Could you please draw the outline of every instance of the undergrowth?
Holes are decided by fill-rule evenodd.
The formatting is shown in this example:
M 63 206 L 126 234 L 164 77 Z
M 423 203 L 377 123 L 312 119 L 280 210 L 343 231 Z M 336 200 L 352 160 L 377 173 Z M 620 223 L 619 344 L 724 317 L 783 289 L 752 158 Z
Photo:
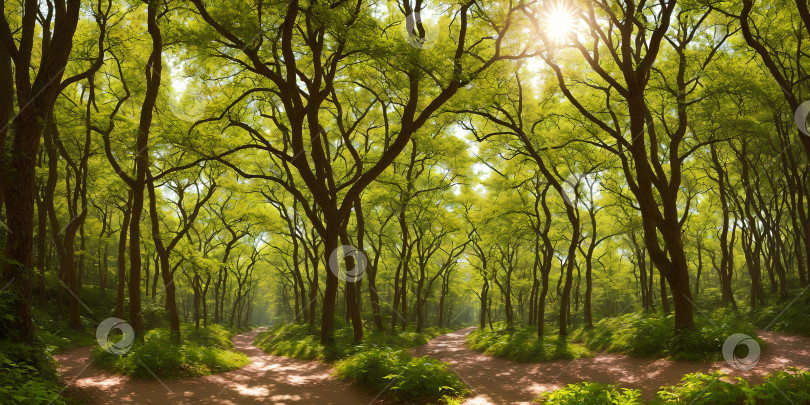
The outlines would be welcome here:
M 642 357 L 667 357 L 677 360 L 704 361 L 709 362 L 722 360 L 722 345 L 729 336 L 735 333 L 742 333 L 756 338 L 760 345 L 764 348 L 764 342 L 756 336 L 756 328 L 740 314 L 726 309 L 719 309 L 710 314 L 708 319 L 703 316 L 695 316 L 696 330 L 690 331 L 674 332 L 674 316 L 657 313 L 648 314 L 637 312 L 616 317 L 603 319 L 596 323 L 592 329 L 581 328 L 572 333 L 572 340 L 584 343 L 590 350 L 616 352 Z
M 514 325 L 510 328 L 504 323 L 495 323 L 492 329 L 477 329 L 469 334 L 467 338 L 467 346 L 473 350 L 480 351 L 493 356 L 520 362 L 539 362 L 563 359 L 572 359 L 592 356 L 590 351 L 581 344 L 571 342 L 566 338 L 555 335 L 547 335 L 538 340 L 536 326 Z
M 278 355 L 303 359 L 316 359 L 327 362 L 334 362 L 334 373 L 337 378 L 357 385 L 375 394 L 382 393 L 389 399 L 411 403 L 432 403 L 455 404 L 468 393 L 468 389 L 446 363 L 427 357 L 415 358 L 408 354 L 406 349 L 427 343 L 432 338 L 450 331 L 438 328 L 427 328 L 420 332 L 410 329 L 401 332 L 375 331 L 367 333 L 361 342 L 354 342 L 351 327 L 340 327 L 335 330 L 335 344 L 331 346 L 320 345 L 318 330 L 299 324 L 285 324 L 258 334 L 255 344 L 266 352 Z
M 695 373 L 684 375 L 678 384 L 662 386 L 659 390 L 655 399 L 648 404 L 731 405 L 741 404 L 772 405 L 805 404 L 810 403 L 810 372 L 793 368 L 776 372 L 766 377 L 764 383 L 752 385 L 740 377 L 731 378 L 720 371 L 709 374 Z M 586 382 L 582 382 L 542 394 L 536 401 L 545 404 L 572 405 L 586 404 L 593 405 L 634 405 L 643 404 L 639 390 L 622 388 L 618 385 Z
M 172 342 L 168 329 L 156 329 L 146 332 L 143 343 L 136 342 L 126 354 L 120 356 L 109 353 L 97 345 L 93 350 L 92 356 L 95 364 L 103 368 L 110 369 L 123 374 L 143 378 L 151 378 L 153 372 L 157 377 L 170 379 L 201 376 L 228 371 L 242 367 L 250 363 L 249 358 L 243 353 L 233 350 L 233 345 L 230 340 L 231 332 L 219 325 L 213 325 L 197 330 L 191 325 L 183 325 L 180 332 L 184 339 L 179 343 Z
M 364 350 L 337 362 L 334 373 L 339 379 L 357 384 L 376 392 L 387 391 L 389 397 L 398 401 L 405 400 L 409 403 L 427 403 L 437 401 L 446 403 L 468 394 L 468 389 L 456 374 L 450 370 L 447 364 L 429 357 L 412 357 L 403 350 L 396 350 L 386 347 L 366 347 Z
M 402 332 L 380 331 L 371 331 L 366 334 L 361 344 L 355 344 L 351 327 L 335 328 L 335 345 L 328 347 L 321 345 L 318 330 L 303 324 L 283 324 L 272 329 L 258 334 L 254 344 L 266 352 L 276 355 L 301 359 L 318 359 L 326 361 L 335 361 L 349 356 L 366 347 L 380 347 L 384 346 L 402 348 L 409 348 L 424 344 L 434 337 L 450 332 L 450 330 L 436 327 L 426 328 L 421 332 L 410 329 Z
M 0 403 L 7 404 L 36 404 L 45 403 L 57 405 L 62 405 L 68 402 L 61 396 L 62 388 L 57 381 L 55 371 L 55 364 L 48 353 L 37 353 L 37 350 L 23 344 L 0 341 Z M 36 359 L 37 366 L 30 365 L 30 359 Z

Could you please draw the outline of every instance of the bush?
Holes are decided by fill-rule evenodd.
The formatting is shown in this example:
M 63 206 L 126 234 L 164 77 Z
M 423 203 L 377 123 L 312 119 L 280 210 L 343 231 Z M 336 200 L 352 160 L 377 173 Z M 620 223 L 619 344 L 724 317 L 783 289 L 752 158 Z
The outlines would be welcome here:
M 743 379 L 738 377 L 731 379 L 725 374 L 719 371 L 708 375 L 700 373 L 688 374 L 684 376 L 679 384 L 672 386 L 663 386 L 658 394 L 659 403 L 720 404 L 774 404 L 781 405 L 810 403 L 810 372 L 794 368 L 790 368 L 785 371 L 778 371 L 767 376 L 762 384 L 751 386 Z
M 773 331 L 791 332 L 810 336 L 810 322 L 807 322 L 807 314 L 810 313 L 810 302 L 806 299 L 797 299 L 794 304 L 786 307 L 784 302 L 778 302 L 768 306 L 759 308 L 751 314 L 752 321 L 760 328 L 766 328 Z
M 265 352 L 276 355 L 306 360 L 319 358 L 323 358 L 323 347 L 320 345 L 318 336 L 306 325 L 296 324 L 285 324 L 264 332 L 259 333 L 255 339 L 254 344 Z
M 744 320 L 736 313 L 729 310 L 721 309 L 712 313 L 712 323 L 703 317 L 695 317 L 696 331 L 674 333 L 674 315 L 648 314 L 641 312 L 633 313 L 613 318 L 602 319 L 591 329 L 580 328 L 572 334 L 572 340 L 584 343 L 590 350 L 616 352 L 643 357 L 668 357 L 678 360 L 703 361 L 722 361 L 722 346 L 726 338 L 735 333 L 743 333 L 756 338 L 756 330 L 752 324 Z M 760 345 L 764 347 L 764 342 L 757 338 Z
M 410 403 L 439 401 L 449 402 L 456 398 L 466 395 L 468 391 L 457 375 L 450 370 L 447 364 L 428 357 L 415 358 L 401 350 L 395 350 L 385 347 L 369 347 L 335 364 L 335 375 L 340 379 L 364 386 L 376 391 L 389 390 L 390 394 L 395 400 L 406 400 Z
M 744 403 L 746 398 L 746 392 L 750 390 L 747 381 L 739 377 L 731 379 L 724 373 L 718 371 L 711 374 L 695 373 L 684 375 L 679 384 L 671 386 L 665 384 L 658 392 L 658 399 L 663 403 L 713 404 L 737 404 Z
M 467 346 L 473 350 L 480 351 L 490 355 L 520 362 L 538 362 L 562 359 L 572 359 L 591 356 L 590 352 L 580 344 L 573 344 L 566 339 L 556 335 L 544 337 L 538 340 L 536 328 L 517 325 L 510 328 L 503 323 L 498 323 L 493 330 L 477 329 L 467 336 Z
M 687 404 L 691 405 L 710 404 L 724 405 L 741 404 L 781 405 L 810 403 L 810 372 L 789 367 L 786 371 L 779 371 L 767 376 L 762 384 L 751 386 L 742 378 L 730 378 L 724 373 L 717 371 L 710 374 L 695 373 L 684 375 L 679 384 L 663 386 L 659 389 L 656 400 L 650 404 Z M 617 385 L 584 382 L 570 385 L 558 390 L 544 393 L 538 398 L 538 402 L 553 404 L 592 404 L 596 405 L 609 404 L 623 405 L 628 404 L 642 404 L 640 391 L 621 388 Z
M 147 332 L 142 343 L 135 343 L 128 353 L 120 356 L 108 353 L 98 346 L 93 349 L 92 357 L 97 365 L 127 375 L 144 378 L 151 378 L 153 373 L 159 377 L 169 379 L 201 376 L 228 371 L 242 367 L 250 363 L 249 358 L 243 353 L 231 350 L 233 346 L 229 339 L 229 332 L 220 326 L 213 325 L 206 329 L 194 330 L 192 326 L 184 326 L 182 332 L 186 338 L 179 344 L 172 342 L 169 331 L 165 329 L 157 329 Z
M 413 330 L 407 330 L 402 332 L 382 331 L 372 331 L 367 334 L 361 344 L 355 344 L 351 327 L 336 328 L 335 333 L 335 345 L 326 348 L 320 344 L 319 331 L 304 324 L 283 324 L 272 329 L 258 334 L 254 344 L 266 352 L 276 355 L 301 359 L 318 359 L 328 361 L 335 361 L 349 356 L 370 347 L 386 347 L 408 348 L 424 344 L 434 337 L 447 333 L 449 330 L 438 328 L 427 328 L 418 333 Z
M 432 338 L 447 332 L 442 328 L 428 328 L 418 333 L 411 329 L 402 332 L 374 331 L 367 334 L 361 343 L 354 342 L 351 326 L 335 328 L 335 345 L 325 347 L 320 344 L 318 330 L 302 324 L 284 324 L 258 335 L 254 344 L 266 352 L 278 355 L 303 359 L 318 359 L 326 361 L 335 361 L 335 375 L 339 378 L 367 388 L 375 393 L 386 390 L 388 396 L 413 402 L 431 402 L 454 403 L 455 399 L 466 394 L 466 387 L 445 363 L 427 357 L 413 358 L 404 349 L 427 343 Z
M 36 367 L 30 365 L 23 360 L 37 357 L 30 347 L 24 345 L 2 341 L 0 345 L 0 396 L 3 404 L 42 404 L 47 403 L 61 405 L 66 403 L 60 394 L 62 390 L 55 377 L 55 372 L 44 373 L 40 370 L 53 371 L 53 361 L 47 353 L 44 358 L 39 359 L 40 364 Z
M 568 405 L 590 404 L 593 405 L 630 405 L 643 404 L 640 398 L 641 394 L 639 390 L 621 388 L 617 385 L 612 385 L 597 383 L 581 382 L 583 383 L 571 384 L 564 388 L 541 394 L 537 401 L 541 403 Z
M 65 317 L 55 316 L 47 313 L 37 308 L 32 308 L 32 321 L 36 327 L 36 336 L 38 341 L 42 343 L 46 352 L 52 354 L 68 348 L 82 346 L 89 346 L 96 343 L 94 321 L 83 317 L 81 319 L 83 328 L 79 330 L 69 328 Z
M 765 378 L 765 382 L 761 384 L 753 386 L 751 395 L 755 402 L 759 404 L 773 404 L 777 405 L 796 404 L 803 404 L 810 403 L 810 371 L 793 368 L 789 368 L 785 371 L 780 371 L 773 373 Z

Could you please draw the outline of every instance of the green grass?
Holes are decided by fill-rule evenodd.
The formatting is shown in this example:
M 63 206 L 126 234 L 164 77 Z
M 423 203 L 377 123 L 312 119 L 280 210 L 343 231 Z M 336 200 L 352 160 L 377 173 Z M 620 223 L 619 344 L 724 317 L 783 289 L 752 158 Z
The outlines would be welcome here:
M 582 383 L 570 384 L 564 388 L 553 391 L 543 393 L 536 401 L 543 404 L 576 405 L 584 404 L 603 405 L 634 405 L 643 404 L 640 391 L 626 388 L 621 388 L 617 385 L 612 385 L 599 383 L 583 382 Z
M 496 323 L 493 330 L 487 329 L 478 329 L 469 334 L 467 338 L 467 346 L 473 350 L 484 352 L 485 354 L 520 362 L 541 362 L 562 359 L 572 359 L 592 356 L 590 351 L 581 344 L 571 342 L 566 338 L 562 338 L 557 335 L 548 335 L 538 340 L 536 326 L 515 325 L 511 328 L 507 327 L 505 323 Z
M 320 344 L 318 329 L 311 329 L 308 325 L 300 324 L 283 324 L 272 329 L 258 334 L 254 344 L 266 352 L 276 355 L 301 359 L 317 359 L 327 361 L 333 361 L 347 357 L 367 347 L 387 347 L 408 348 L 424 344 L 434 337 L 450 332 L 448 329 L 432 328 L 426 328 L 420 334 L 411 329 L 403 332 L 375 331 L 368 332 L 360 345 L 354 343 L 351 327 L 340 328 L 335 330 L 335 345 L 331 347 L 325 347 Z
M 285 324 L 258 334 L 255 344 L 266 352 L 278 355 L 302 359 L 316 359 L 327 362 L 334 362 L 335 376 L 376 394 L 385 389 L 385 396 L 396 401 L 406 400 L 410 403 L 427 403 L 458 404 L 461 398 L 468 393 L 468 389 L 446 363 L 428 357 L 414 358 L 407 353 L 407 348 L 425 344 L 432 338 L 450 331 L 445 329 L 428 328 L 419 333 L 409 329 L 403 332 L 375 331 L 367 333 L 361 343 L 354 342 L 351 327 L 342 327 L 335 330 L 335 345 L 326 348 L 320 344 L 318 330 L 299 324 Z
M 806 297 L 801 297 L 795 301 L 792 305 L 788 306 L 788 302 L 778 303 L 759 308 L 755 312 L 751 313 L 752 322 L 760 328 L 768 327 L 768 330 L 787 332 L 800 334 L 810 336 L 810 322 L 807 321 L 807 315 L 810 311 L 810 292 L 805 292 Z
M 709 362 L 722 360 L 722 346 L 726 338 L 735 333 L 742 333 L 756 338 L 756 328 L 740 314 L 726 309 L 719 309 L 710 314 L 711 321 L 702 316 L 695 315 L 696 331 L 674 333 L 674 319 L 672 315 L 667 316 L 659 313 L 647 314 L 640 312 L 628 314 L 618 317 L 602 319 L 591 329 L 580 328 L 572 334 L 572 340 L 584 343 L 590 350 L 599 351 L 618 352 L 640 357 L 667 357 L 678 360 L 705 361 Z M 764 347 L 764 342 L 757 337 L 760 346 Z
M 207 328 L 196 330 L 192 325 L 183 325 L 181 332 L 184 338 L 180 344 L 172 343 L 168 329 L 153 329 L 146 333 L 143 343 L 135 343 L 129 352 L 121 356 L 108 353 L 98 346 L 94 348 L 92 356 L 95 364 L 103 368 L 110 369 L 123 374 L 144 378 L 151 378 L 153 371 L 158 377 L 170 379 L 201 376 L 228 371 L 242 367 L 250 363 L 249 358 L 243 353 L 233 350 L 233 345 L 230 340 L 231 332 L 219 325 L 211 325 Z
M 658 391 L 656 399 L 647 403 L 654 404 L 734 405 L 738 404 L 777 405 L 800 404 L 810 403 L 810 372 L 793 368 L 776 372 L 766 377 L 763 383 L 756 385 L 751 385 L 745 380 L 739 377 L 731 378 L 727 375 L 718 371 L 711 374 L 694 373 L 684 375 L 678 384 L 662 386 Z M 622 388 L 617 385 L 584 382 L 570 385 L 554 391 L 544 393 L 536 400 L 541 403 L 565 405 L 585 404 L 594 405 L 637 405 L 645 403 L 640 399 L 640 391 Z
M 720 405 L 743 404 L 772 404 L 776 405 L 799 404 L 805 404 L 810 402 L 810 372 L 793 368 L 782 371 L 775 372 L 766 377 L 763 383 L 751 386 L 747 381 L 739 377 L 731 378 L 719 371 L 711 374 L 694 373 L 685 375 L 679 384 L 663 386 L 658 392 L 657 399 L 654 403 L 701 404 L 716 404 Z
M 469 390 L 456 374 L 452 372 L 447 364 L 428 357 L 413 358 L 403 350 L 396 350 L 386 347 L 369 347 L 364 350 L 335 363 L 335 376 L 342 380 L 351 382 L 373 391 L 378 392 L 385 390 L 387 395 L 397 401 L 405 400 L 409 403 L 451 403 L 468 394 Z
M 33 308 L 33 321 L 37 328 L 36 333 L 37 338 L 43 345 L 46 352 L 50 354 L 54 354 L 71 347 L 88 346 L 96 344 L 94 320 L 82 317 L 82 329 L 78 330 L 69 328 L 65 317 L 56 316 L 47 313 L 37 308 Z

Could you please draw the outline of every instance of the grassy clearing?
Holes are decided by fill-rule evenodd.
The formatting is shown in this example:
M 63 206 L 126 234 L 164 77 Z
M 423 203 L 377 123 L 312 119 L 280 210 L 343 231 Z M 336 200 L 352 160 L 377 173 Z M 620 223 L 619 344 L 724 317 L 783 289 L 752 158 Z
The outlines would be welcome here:
M 146 333 L 143 343 L 135 343 L 129 352 L 121 356 L 108 353 L 100 347 L 94 348 L 92 356 L 98 366 L 127 375 L 143 378 L 151 378 L 150 369 L 157 377 L 170 379 L 202 376 L 237 369 L 250 363 L 249 358 L 243 353 L 233 350 L 233 345 L 230 339 L 232 333 L 222 326 L 214 325 L 197 330 L 191 325 L 183 325 L 181 332 L 184 338 L 181 344 L 172 343 L 168 329 L 155 329 Z
M 667 357 L 677 360 L 704 361 L 710 362 L 722 360 L 722 346 L 726 338 L 735 333 L 743 333 L 756 338 L 756 328 L 741 315 L 730 310 L 720 309 L 710 314 L 712 322 L 701 316 L 695 318 L 696 331 L 674 333 L 674 317 L 657 313 L 649 314 L 638 312 L 601 320 L 591 329 L 580 328 L 572 334 L 572 340 L 583 343 L 591 350 L 623 353 L 641 357 Z M 757 338 L 760 345 L 764 347 L 764 342 Z
M 648 404 L 690 404 L 701 405 L 705 404 L 720 405 L 753 404 L 781 405 L 810 403 L 810 372 L 789 367 L 786 371 L 775 372 L 765 378 L 763 384 L 751 385 L 744 379 L 737 377 L 732 379 L 722 372 L 708 374 L 696 373 L 684 375 L 679 384 L 662 386 L 657 393 L 657 398 Z M 636 405 L 645 403 L 640 399 L 640 391 L 622 388 L 617 385 L 584 382 L 570 385 L 564 388 L 541 395 L 536 401 L 544 404 L 573 405 L 585 404 L 602 405 Z
M 473 350 L 484 352 L 485 354 L 520 362 L 541 362 L 562 359 L 572 359 L 592 356 L 590 351 L 581 344 L 573 343 L 566 338 L 561 338 L 556 335 L 545 336 L 538 340 L 536 327 L 531 327 L 523 325 L 514 325 L 510 328 L 504 323 L 496 323 L 493 330 L 485 329 L 478 329 L 469 334 L 467 338 L 467 346 Z

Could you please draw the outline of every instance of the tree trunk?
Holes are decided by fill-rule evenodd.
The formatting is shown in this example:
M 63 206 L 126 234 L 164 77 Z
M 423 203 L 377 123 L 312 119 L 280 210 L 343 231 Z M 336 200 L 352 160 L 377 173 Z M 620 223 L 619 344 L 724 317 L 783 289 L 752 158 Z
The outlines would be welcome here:
M 123 320 L 124 314 L 124 298 L 126 279 L 126 250 L 127 233 L 131 216 L 132 193 L 129 191 L 127 201 L 123 211 L 123 216 L 119 238 L 117 264 L 117 296 L 116 317 Z

